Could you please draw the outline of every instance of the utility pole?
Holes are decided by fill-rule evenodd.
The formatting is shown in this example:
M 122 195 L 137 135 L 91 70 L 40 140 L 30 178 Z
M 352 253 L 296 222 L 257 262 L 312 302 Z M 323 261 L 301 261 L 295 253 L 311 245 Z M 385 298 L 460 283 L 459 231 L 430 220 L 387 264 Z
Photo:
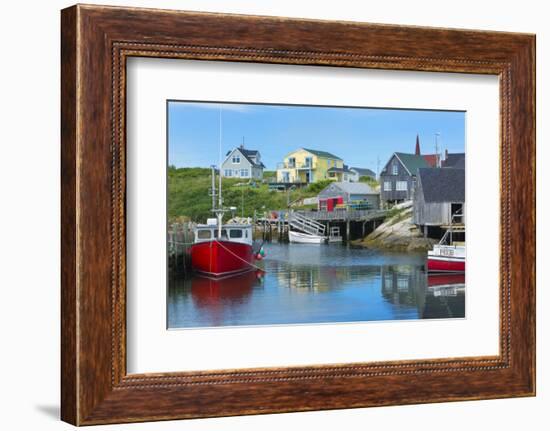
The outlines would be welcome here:
M 439 152 L 439 142 L 440 132 L 436 132 L 435 135 L 435 145 L 436 161 L 436 165 L 437 167 L 441 167 L 441 158 Z
M 379 155 L 377 155 L 377 180 L 379 180 L 380 176 L 380 165 L 381 161 Z

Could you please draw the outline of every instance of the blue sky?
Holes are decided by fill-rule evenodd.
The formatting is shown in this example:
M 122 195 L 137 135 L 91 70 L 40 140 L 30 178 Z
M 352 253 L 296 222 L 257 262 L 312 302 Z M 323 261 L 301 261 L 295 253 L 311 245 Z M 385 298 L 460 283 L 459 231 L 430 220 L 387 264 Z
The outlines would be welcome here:
M 245 148 L 259 150 L 267 169 L 273 171 L 286 154 L 301 147 L 328 151 L 342 158 L 347 165 L 372 169 L 376 173 L 378 156 L 381 169 L 393 152 L 403 152 L 414 153 L 416 136 L 419 134 L 422 154 L 434 153 L 436 133 L 440 133 L 439 145 L 450 152 L 464 152 L 465 138 L 465 112 L 360 108 L 322 107 L 313 106 L 233 104 L 170 101 L 168 105 L 169 124 L 168 131 L 168 163 L 177 167 L 206 167 L 218 163 L 219 141 L 219 113 L 221 107 L 222 117 L 222 154 L 241 144 L 244 136 Z

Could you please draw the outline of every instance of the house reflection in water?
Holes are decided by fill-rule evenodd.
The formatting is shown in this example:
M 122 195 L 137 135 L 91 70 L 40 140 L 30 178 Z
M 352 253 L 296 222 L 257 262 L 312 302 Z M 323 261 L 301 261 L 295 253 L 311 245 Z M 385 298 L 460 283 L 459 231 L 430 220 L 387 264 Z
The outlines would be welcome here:
M 381 289 L 383 297 L 389 302 L 397 306 L 415 306 L 418 312 L 418 317 L 423 319 L 436 318 L 463 318 L 465 314 L 465 279 L 464 274 L 456 274 L 428 275 L 421 266 L 382 266 L 380 270 L 381 278 Z
M 301 324 L 440 318 L 464 318 L 464 276 L 428 277 L 424 270 L 425 255 L 399 254 L 386 254 L 376 251 L 333 245 L 310 248 L 271 243 L 267 251 L 267 257 L 262 263 L 265 272 L 255 271 L 242 275 L 221 280 L 213 280 L 192 275 L 175 277 L 170 280 L 168 292 L 168 328 Z

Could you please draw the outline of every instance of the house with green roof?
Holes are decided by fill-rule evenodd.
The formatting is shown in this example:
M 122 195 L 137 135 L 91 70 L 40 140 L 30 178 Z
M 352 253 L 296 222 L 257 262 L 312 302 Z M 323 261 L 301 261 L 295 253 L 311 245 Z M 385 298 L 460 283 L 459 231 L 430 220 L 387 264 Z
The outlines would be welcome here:
M 335 181 L 348 181 L 344 178 L 346 171 L 344 164 L 343 159 L 329 152 L 306 148 L 301 148 L 290 153 L 285 156 L 283 162 L 277 165 L 277 182 L 287 184 L 306 184 L 325 179 L 331 179 Z
M 423 156 L 419 154 L 412 154 L 396 152 L 390 158 L 380 173 L 380 183 L 381 201 L 386 204 L 393 204 L 413 199 L 414 192 L 416 185 L 416 180 L 418 173 L 418 169 L 425 168 L 429 168 L 430 166 Z

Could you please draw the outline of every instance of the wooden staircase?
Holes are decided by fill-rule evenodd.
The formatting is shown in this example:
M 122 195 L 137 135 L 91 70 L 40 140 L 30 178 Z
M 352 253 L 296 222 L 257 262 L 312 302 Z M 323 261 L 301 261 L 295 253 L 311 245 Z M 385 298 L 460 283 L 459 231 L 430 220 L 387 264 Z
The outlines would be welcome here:
M 296 230 L 312 235 L 325 236 L 326 227 L 322 224 L 313 219 L 298 213 L 291 211 L 289 214 L 288 221 L 289 225 Z

